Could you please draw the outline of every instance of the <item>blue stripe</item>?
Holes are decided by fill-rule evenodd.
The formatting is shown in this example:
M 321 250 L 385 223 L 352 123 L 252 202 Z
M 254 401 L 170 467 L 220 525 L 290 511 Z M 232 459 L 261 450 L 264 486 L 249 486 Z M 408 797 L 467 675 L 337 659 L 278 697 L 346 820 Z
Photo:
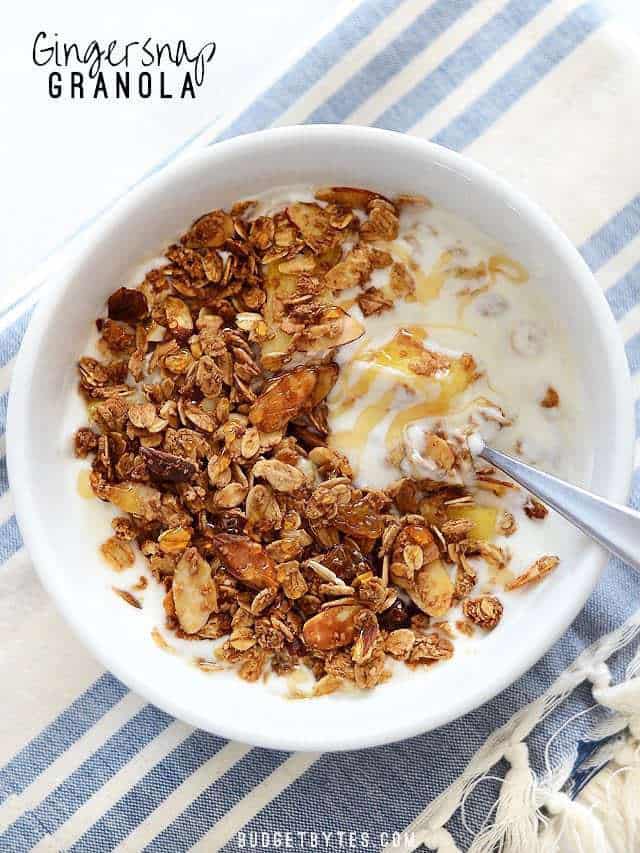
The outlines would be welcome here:
M 401 0 L 377 0 L 376 4 L 364 3 L 353 11 L 329 33 L 322 38 L 273 85 L 254 102 L 220 134 L 216 142 L 269 126 L 298 99 L 325 75 L 343 56 L 380 25 L 391 12 L 400 5 Z
M 171 722 L 173 718 L 151 705 L 147 705 L 128 721 L 92 755 L 34 808 L 21 815 L 0 837 L 0 849 L 9 850 L 15 853 L 29 850 L 48 833 L 53 833 L 63 824 L 100 788 L 131 760 L 144 746 L 163 732 Z
M 82 853 L 87 850 L 111 850 L 127 837 L 155 809 L 175 790 L 228 742 L 202 731 L 195 731 L 158 763 L 95 823 L 70 849 L 76 853 Z
M 434 4 L 429 6 L 403 31 L 337 90 L 320 106 L 307 117 L 306 123 L 330 122 L 341 123 L 362 103 L 405 67 L 414 58 L 422 52 L 459 18 L 476 4 L 477 0 L 437 0 Z
M 261 749 L 253 749 L 204 791 L 169 825 L 145 848 L 145 853 L 166 853 L 169 849 L 173 853 L 185 853 L 221 818 L 254 787 L 274 771 L 289 757 L 288 753 Z
M 10 327 L 0 334 L 0 367 L 5 366 L 17 353 L 35 307 L 32 306 L 15 321 Z
M 583 245 L 580 250 L 586 262 L 594 272 L 601 268 L 605 263 L 621 251 L 640 231 L 640 195 L 636 195 L 628 204 L 598 230 Z
M 604 21 L 604 12 L 599 6 L 589 3 L 578 8 L 557 27 L 547 35 L 466 110 L 452 121 L 434 137 L 434 141 L 455 150 L 462 150 L 479 137 L 508 109 L 564 59 L 592 33 Z
M 0 395 L 0 436 L 4 435 L 6 430 L 8 403 L 9 392 L 7 391 Z
M 607 290 L 606 295 L 608 301 L 616 320 L 620 320 L 624 315 L 640 301 L 640 261 L 626 274 Z M 640 219 L 638 225 L 640 228 Z
M 84 735 L 111 708 L 127 694 L 127 688 L 110 674 L 106 673 L 99 678 L 81 695 L 76 699 L 53 721 L 19 751 L 0 771 L 0 787 L 15 794 L 19 794 L 35 781 L 39 775 L 65 751 Z
M 0 564 L 5 562 L 24 546 L 23 540 L 15 517 L 13 514 L 9 519 L 0 526 Z
M 633 375 L 640 367 L 640 331 L 625 344 L 625 351 L 629 365 L 630 370 Z
M 425 77 L 406 94 L 381 114 L 375 122 L 375 126 L 401 131 L 407 131 L 432 109 L 441 102 L 535 16 L 551 0 L 513 0 L 481 27 L 435 69 Z
M 6 456 L 2 456 L 4 457 L 0 457 L 0 497 L 6 493 L 9 487 L 8 474 L 7 460 Z

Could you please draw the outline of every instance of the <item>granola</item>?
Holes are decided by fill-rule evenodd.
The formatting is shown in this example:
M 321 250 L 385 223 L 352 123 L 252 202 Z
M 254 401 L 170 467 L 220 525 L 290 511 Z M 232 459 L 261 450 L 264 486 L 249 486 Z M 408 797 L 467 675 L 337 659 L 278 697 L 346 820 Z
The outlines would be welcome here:
M 517 576 L 510 572 L 511 553 L 503 543 L 519 529 L 510 499 L 515 485 L 474 462 L 463 439 L 479 419 L 499 430 L 512 424 L 509 413 L 477 390 L 484 373 L 472 354 L 429 346 L 426 328 L 401 326 L 382 347 L 366 347 L 368 323 L 385 322 L 397 308 L 436 299 L 447 277 L 457 281 L 459 305 L 475 304 L 483 318 L 505 310 L 491 285 L 498 277 L 520 284 L 527 274 L 504 254 L 474 261 L 452 248 L 427 277 L 409 251 L 417 232 L 401 228 L 406 212 L 432 210 L 426 198 L 405 194 L 392 199 L 366 188 L 326 187 L 309 197 L 270 207 L 248 201 L 202 215 L 165 253 L 163 264 L 150 270 L 136 287 L 118 287 L 108 299 L 106 316 L 98 319 L 97 354 L 78 361 L 79 385 L 90 420 L 74 436 L 75 456 L 91 461 L 90 485 L 95 496 L 122 511 L 101 551 L 112 568 L 122 573 L 134 566 L 136 550 L 143 555 L 151 575 L 164 590 L 165 631 L 184 639 L 217 641 L 214 660 L 194 654 L 195 665 L 208 673 L 231 667 L 247 682 L 306 666 L 316 680 L 313 696 L 327 695 L 348 684 L 367 690 L 389 679 L 395 660 L 414 668 L 450 659 L 458 639 L 497 628 L 506 603 L 502 592 L 536 582 L 556 567 L 559 558 L 544 554 Z M 381 465 L 394 472 L 393 482 L 370 483 L 361 475 L 362 422 L 371 427 L 393 413 L 400 387 L 405 401 L 390 423 Z M 544 342 L 535 328 L 521 325 L 510 334 L 514 357 L 537 355 Z M 382 407 L 359 411 L 377 375 L 391 364 L 394 384 Z M 474 396 L 474 410 L 461 429 L 448 430 L 444 418 L 467 391 Z M 533 404 L 541 411 L 562 409 L 559 392 L 550 383 Z M 131 590 L 113 588 L 129 606 L 142 607 L 145 576 Z M 523 496 L 523 515 L 540 523 L 548 513 L 541 503 Z M 352 431 L 339 429 L 343 414 L 356 413 Z M 162 648 L 174 650 L 156 627 L 153 640 Z

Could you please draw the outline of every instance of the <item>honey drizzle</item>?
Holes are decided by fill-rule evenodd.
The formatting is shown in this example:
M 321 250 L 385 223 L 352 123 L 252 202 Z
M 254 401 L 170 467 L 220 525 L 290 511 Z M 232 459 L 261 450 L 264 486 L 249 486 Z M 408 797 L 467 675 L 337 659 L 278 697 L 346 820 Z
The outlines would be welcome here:
M 458 362 L 454 362 L 449 370 L 443 378 L 436 380 L 439 387 L 439 394 L 436 399 L 422 402 L 398 412 L 390 424 L 385 440 L 386 447 L 391 450 L 401 441 L 404 429 L 411 423 L 430 417 L 442 416 L 450 412 L 452 400 L 468 386 L 472 376 Z
M 331 446 L 341 449 L 361 450 L 365 445 L 372 429 L 387 415 L 396 395 L 396 388 L 391 388 L 386 391 L 376 402 L 364 408 L 358 416 L 350 429 L 334 433 L 330 437 Z
M 364 343 L 353 360 L 374 362 L 356 381 L 348 385 L 352 370 L 343 367 L 344 392 L 334 391 L 335 417 L 343 415 L 355 402 L 369 393 L 377 375 L 375 363 L 403 370 L 402 361 L 407 361 L 412 351 L 423 348 L 421 343 L 428 335 L 428 328 L 447 328 L 477 336 L 477 332 L 464 328 L 461 324 L 464 311 L 478 295 L 487 291 L 500 273 L 516 284 L 527 282 L 529 275 L 525 268 L 507 255 L 498 254 L 490 256 L 487 265 L 490 284 L 461 297 L 457 315 L 461 325 L 436 325 L 424 327 L 412 326 L 399 331 L 390 342 L 381 349 L 367 354 Z M 426 394 L 429 387 L 439 386 L 438 397 L 408 407 L 397 413 L 391 421 L 385 439 L 385 445 L 390 451 L 400 443 L 406 425 L 431 417 L 444 416 L 450 412 L 453 399 L 465 390 L 472 379 L 459 362 L 454 362 L 445 376 L 439 379 L 411 376 L 416 391 Z M 430 271 L 426 274 L 406 250 L 395 243 L 384 247 L 397 259 L 405 263 L 412 273 L 415 283 L 415 294 L 407 300 L 426 304 L 438 298 L 448 277 L 453 256 L 450 251 L 443 251 Z M 360 451 L 365 447 L 371 430 L 388 415 L 396 394 L 396 386 L 381 395 L 379 399 L 364 408 L 351 428 L 330 435 L 330 445 L 344 450 Z M 356 304 L 357 298 L 349 298 L 338 304 L 347 311 Z M 388 284 L 381 288 L 385 297 L 393 300 L 395 296 Z

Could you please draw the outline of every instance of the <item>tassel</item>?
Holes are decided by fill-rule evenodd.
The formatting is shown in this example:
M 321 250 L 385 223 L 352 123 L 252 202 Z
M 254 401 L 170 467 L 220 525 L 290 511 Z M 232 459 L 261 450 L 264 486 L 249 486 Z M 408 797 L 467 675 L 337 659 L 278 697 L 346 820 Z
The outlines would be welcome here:
M 640 849 L 640 811 L 638 807 L 638 796 L 640 792 L 640 762 L 637 743 L 632 740 L 621 744 L 609 765 L 597 774 L 585 787 L 578 798 L 578 802 L 590 810 L 594 818 L 601 827 L 608 844 L 604 849 L 613 853 L 627 853 Z
M 509 853 L 535 853 L 538 849 L 538 833 L 540 817 L 537 805 L 537 783 L 535 775 L 530 768 L 528 751 L 525 743 L 519 743 L 506 749 L 504 756 L 511 766 L 503 781 L 497 806 L 495 821 L 480 832 L 469 849 L 469 853 L 491 853 L 496 849 Z
M 540 837 L 539 853 L 616 853 L 608 842 L 600 820 L 589 807 L 581 802 L 572 800 L 563 792 L 555 792 L 547 798 L 545 805 L 552 818 L 547 823 Z
M 600 704 L 611 709 L 626 718 L 631 718 L 640 716 L 640 678 L 634 678 L 612 686 L 595 688 L 592 691 L 595 700 Z

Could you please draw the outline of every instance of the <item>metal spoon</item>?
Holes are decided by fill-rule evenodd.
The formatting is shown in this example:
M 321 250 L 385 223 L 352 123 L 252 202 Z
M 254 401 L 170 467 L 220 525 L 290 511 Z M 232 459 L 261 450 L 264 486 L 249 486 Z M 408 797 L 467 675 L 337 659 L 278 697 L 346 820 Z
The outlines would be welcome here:
M 572 485 L 556 477 L 538 470 L 506 454 L 487 446 L 476 433 L 473 437 L 473 455 L 480 457 L 506 474 L 609 551 L 640 572 L 640 513 L 597 496 L 581 488 Z

